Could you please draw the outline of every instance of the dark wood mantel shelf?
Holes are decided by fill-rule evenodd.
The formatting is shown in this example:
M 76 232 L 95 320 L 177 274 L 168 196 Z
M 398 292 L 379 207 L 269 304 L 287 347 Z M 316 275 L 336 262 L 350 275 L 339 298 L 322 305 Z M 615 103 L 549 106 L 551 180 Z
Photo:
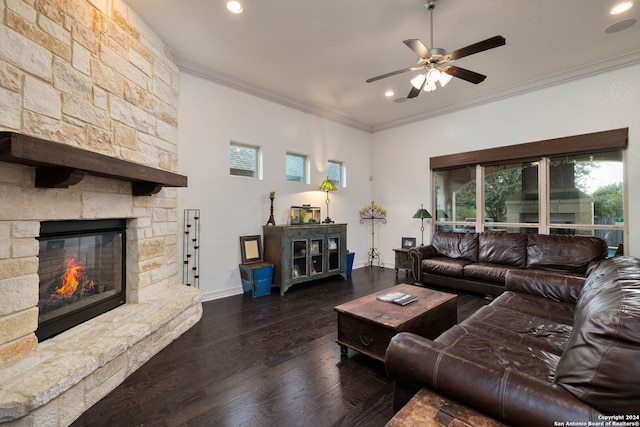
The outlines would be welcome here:
M 11 132 L 0 132 L 0 161 L 37 167 L 36 172 L 35 186 L 43 188 L 66 188 L 81 181 L 85 175 L 90 175 L 128 181 L 132 182 L 132 193 L 136 196 L 152 195 L 158 192 L 164 187 L 186 187 L 188 181 L 186 176 L 93 152 L 67 145 Z

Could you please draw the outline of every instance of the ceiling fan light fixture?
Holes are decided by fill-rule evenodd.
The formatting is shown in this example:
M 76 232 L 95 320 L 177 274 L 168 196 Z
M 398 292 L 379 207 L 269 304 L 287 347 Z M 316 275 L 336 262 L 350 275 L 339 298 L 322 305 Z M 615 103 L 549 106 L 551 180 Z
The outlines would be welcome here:
M 439 80 L 441 87 L 445 87 L 452 79 L 454 77 L 444 72 L 441 72 L 440 75 Z
M 440 77 L 441 73 L 439 69 L 434 66 L 428 70 L 427 75 L 427 80 L 428 84 L 433 84 L 440 79 Z
M 423 72 L 412 79 L 411 79 L 410 83 L 411 81 L 412 86 L 419 90 L 422 86 L 426 78 L 426 76 Z
M 436 90 L 436 86 L 435 82 L 430 82 L 428 80 L 424 87 L 424 91 L 427 92 L 432 92 Z

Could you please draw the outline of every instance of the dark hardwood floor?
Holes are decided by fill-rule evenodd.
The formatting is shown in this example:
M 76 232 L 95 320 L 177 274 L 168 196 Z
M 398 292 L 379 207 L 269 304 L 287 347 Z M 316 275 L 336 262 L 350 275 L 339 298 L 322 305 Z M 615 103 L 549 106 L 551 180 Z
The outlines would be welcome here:
M 294 286 L 281 298 L 276 287 L 272 294 L 254 299 L 244 294 L 203 303 L 204 313 L 201 321 L 136 371 L 118 387 L 79 418 L 72 426 L 364 426 L 368 427 L 383 426 L 392 418 L 392 382 L 386 375 L 383 365 L 349 349 L 349 358 L 341 358 L 339 346 L 335 343 L 337 332 L 335 306 L 399 283 L 413 283 L 402 270 L 396 278 L 394 269 L 373 268 L 354 269 L 351 279 L 334 278 Z M 488 302 L 479 296 L 460 295 L 458 303 L 458 321 L 463 319 Z

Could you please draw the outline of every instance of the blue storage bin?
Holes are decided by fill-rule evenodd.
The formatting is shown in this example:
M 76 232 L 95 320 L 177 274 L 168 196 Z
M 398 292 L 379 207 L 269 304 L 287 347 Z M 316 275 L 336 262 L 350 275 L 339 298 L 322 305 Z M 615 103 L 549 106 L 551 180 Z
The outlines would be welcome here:
M 273 276 L 274 267 L 273 264 L 264 262 L 258 262 L 256 263 L 239 265 L 241 279 L 244 293 L 250 295 L 254 298 L 270 294 Z
M 346 255 L 346 265 L 345 278 L 347 278 L 351 277 L 353 265 L 354 261 L 355 253 L 349 251 Z

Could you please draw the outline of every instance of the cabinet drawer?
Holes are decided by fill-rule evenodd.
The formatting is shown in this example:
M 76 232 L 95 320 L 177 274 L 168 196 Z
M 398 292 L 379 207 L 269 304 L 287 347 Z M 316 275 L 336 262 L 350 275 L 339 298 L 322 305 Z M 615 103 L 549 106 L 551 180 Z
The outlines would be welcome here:
M 361 319 L 355 318 L 343 313 L 338 313 L 338 342 L 366 354 L 369 353 L 383 360 L 390 341 L 397 332 L 392 329 L 386 328 L 380 325 L 377 325 Z

